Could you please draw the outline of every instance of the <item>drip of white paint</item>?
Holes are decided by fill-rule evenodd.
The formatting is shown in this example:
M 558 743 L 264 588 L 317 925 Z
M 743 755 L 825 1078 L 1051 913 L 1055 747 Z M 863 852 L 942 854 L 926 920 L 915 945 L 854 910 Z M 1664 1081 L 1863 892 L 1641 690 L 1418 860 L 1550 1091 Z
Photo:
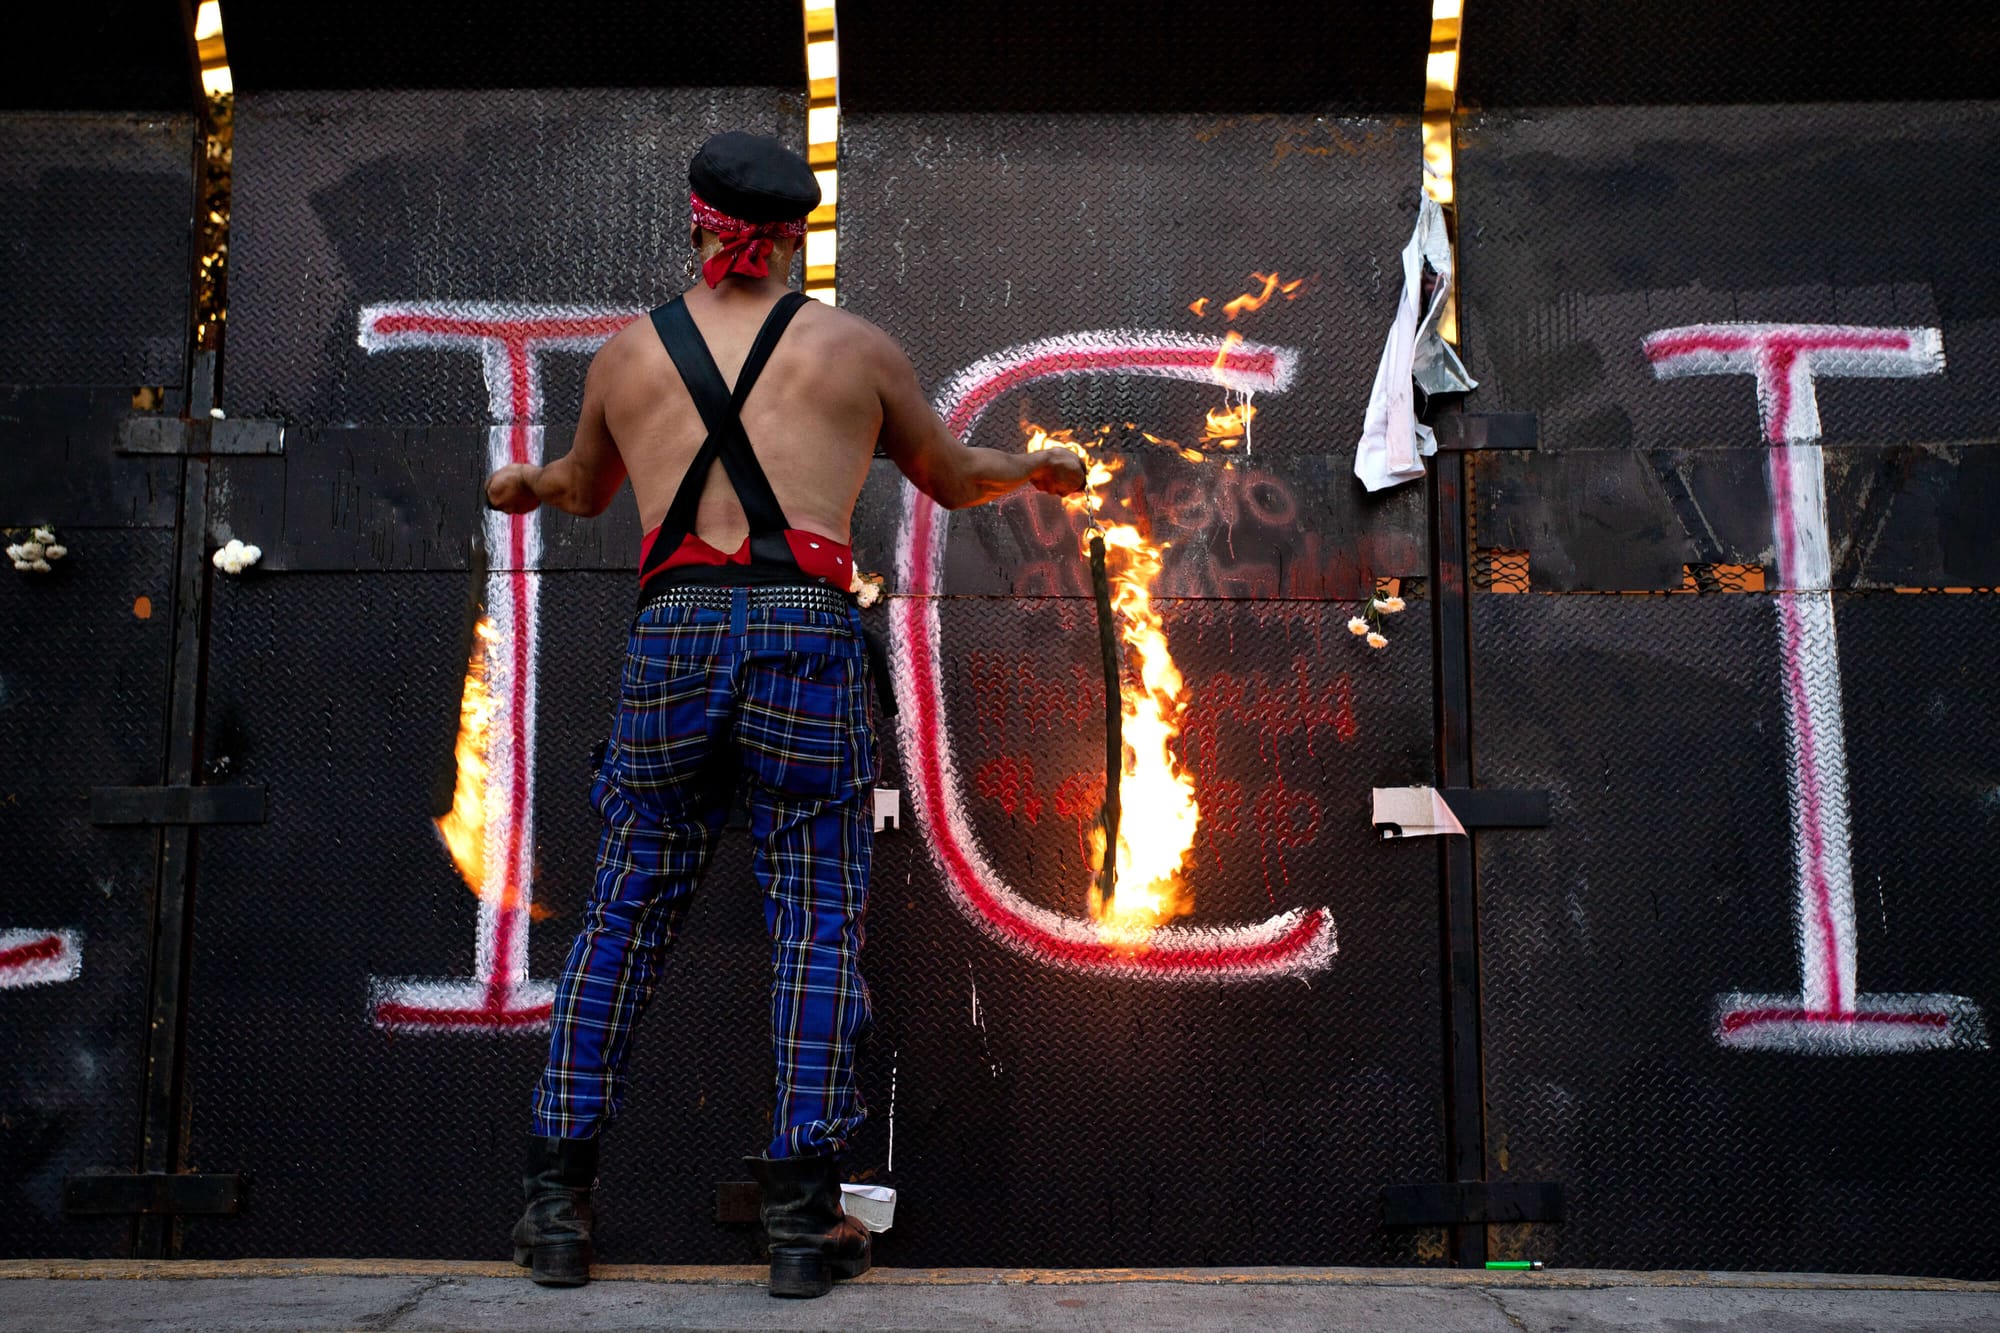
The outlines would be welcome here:
M 890 1103 L 888 1115 L 888 1141 L 887 1170 L 893 1174 L 894 1168 L 896 1100 L 899 1068 L 899 1049 L 892 1048 L 892 1073 Z

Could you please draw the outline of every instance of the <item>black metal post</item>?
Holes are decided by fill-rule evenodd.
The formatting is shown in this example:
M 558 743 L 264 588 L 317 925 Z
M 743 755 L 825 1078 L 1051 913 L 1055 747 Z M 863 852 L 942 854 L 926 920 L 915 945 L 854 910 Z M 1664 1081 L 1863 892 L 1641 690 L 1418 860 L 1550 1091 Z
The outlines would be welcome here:
M 190 942 L 189 929 L 196 829 L 188 823 L 164 824 L 159 834 L 152 919 L 149 1012 L 141 1111 L 140 1171 L 169 1174 L 181 1168 L 184 1151 L 181 1128 L 185 1003 Z M 196 779 L 207 590 L 206 529 L 208 460 L 199 457 L 183 460 L 172 600 L 174 619 L 164 785 L 191 786 Z M 166 1258 L 174 1247 L 174 1219 L 147 1213 L 135 1222 L 134 1255 L 141 1258 Z M 205 418 L 213 401 L 215 354 L 205 351 L 196 356 L 188 416 Z
M 1445 1032 L 1446 1166 L 1451 1182 L 1482 1181 L 1485 1176 L 1483 1067 L 1475 835 L 1439 838 Z M 1461 788 L 1473 785 L 1468 584 L 1469 551 L 1463 454 L 1441 451 L 1434 457 L 1430 490 L 1431 566 L 1434 657 L 1434 709 L 1437 786 Z M 1488 1238 L 1484 1224 L 1462 1223 L 1451 1228 L 1450 1251 L 1455 1265 L 1474 1267 L 1485 1264 Z
M 1099 908 L 1108 909 L 1114 897 L 1116 882 L 1116 857 L 1121 816 L 1120 785 L 1122 770 L 1122 712 L 1121 671 L 1115 617 L 1111 603 L 1105 544 L 1101 532 L 1093 530 L 1089 537 L 1089 556 L 1096 602 L 1104 683 L 1106 743 L 1105 795 L 1099 818 L 1106 840 L 1099 880 Z

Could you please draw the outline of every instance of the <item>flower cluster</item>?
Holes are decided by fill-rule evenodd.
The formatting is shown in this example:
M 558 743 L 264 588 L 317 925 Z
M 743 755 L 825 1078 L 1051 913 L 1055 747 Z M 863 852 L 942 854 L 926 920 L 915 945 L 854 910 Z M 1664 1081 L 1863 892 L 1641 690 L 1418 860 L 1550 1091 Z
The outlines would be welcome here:
M 1362 616 L 1351 617 L 1347 624 L 1348 631 L 1357 636 L 1364 636 L 1369 647 L 1378 650 L 1387 646 L 1389 640 L 1381 631 L 1384 616 L 1402 612 L 1407 605 L 1400 596 L 1386 595 L 1378 591 L 1371 598 Z
M 212 562 L 218 569 L 230 574 L 239 574 L 257 562 L 261 557 L 261 548 L 233 538 L 213 553 Z
M 849 591 L 854 594 L 858 605 L 862 608 L 871 607 L 883 598 L 885 591 L 886 577 L 879 573 L 864 573 L 856 566 L 851 566 L 851 582 Z
M 33 529 L 27 541 L 6 546 L 6 554 L 17 571 L 41 573 L 51 573 L 52 562 L 61 559 L 68 554 L 67 548 L 56 541 L 56 535 L 52 527 L 42 526 Z

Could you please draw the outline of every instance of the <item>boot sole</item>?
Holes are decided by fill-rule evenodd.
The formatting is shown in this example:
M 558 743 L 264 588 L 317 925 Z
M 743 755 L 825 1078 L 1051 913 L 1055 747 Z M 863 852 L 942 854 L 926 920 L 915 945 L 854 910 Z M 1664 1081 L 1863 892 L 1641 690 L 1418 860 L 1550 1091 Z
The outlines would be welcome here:
M 865 1254 L 857 1258 L 834 1261 L 815 1251 L 773 1253 L 769 1283 L 770 1294 L 776 1298 L 811 1299 L 829 1294 L 836 1279 L 845 1280 L 861 1276 L 872 1267 L 872 1254 Z
M 533 1248 L 516 1246 L 513 1255 L 514 1264 L 530 1269 L 531 1280 L 540 1285 L 555 1287 L 576 1287 L 588 1284 L 591 1255 L 588 1247 L 578 1244 L 533 1246 Z

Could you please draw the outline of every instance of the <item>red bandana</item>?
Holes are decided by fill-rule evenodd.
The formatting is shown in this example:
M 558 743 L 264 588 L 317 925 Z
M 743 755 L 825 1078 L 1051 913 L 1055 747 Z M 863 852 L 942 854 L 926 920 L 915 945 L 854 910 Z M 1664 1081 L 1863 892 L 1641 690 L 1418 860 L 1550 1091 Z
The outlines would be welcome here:
M 693 220 L 697 226 L 715 233 L 722 241 L 721 250 L 703 263 L 703 276 L 708 286 L 715 287 L 725 277 L 734 273 L 760 279 L 769 275 L 768 260 L 776 238 L 802 238 L 807 232 L 806 220 L 802 218 L 785 222 L 751 223 L 722 212 L 709 205 L 698 194 L 690 192 Z

